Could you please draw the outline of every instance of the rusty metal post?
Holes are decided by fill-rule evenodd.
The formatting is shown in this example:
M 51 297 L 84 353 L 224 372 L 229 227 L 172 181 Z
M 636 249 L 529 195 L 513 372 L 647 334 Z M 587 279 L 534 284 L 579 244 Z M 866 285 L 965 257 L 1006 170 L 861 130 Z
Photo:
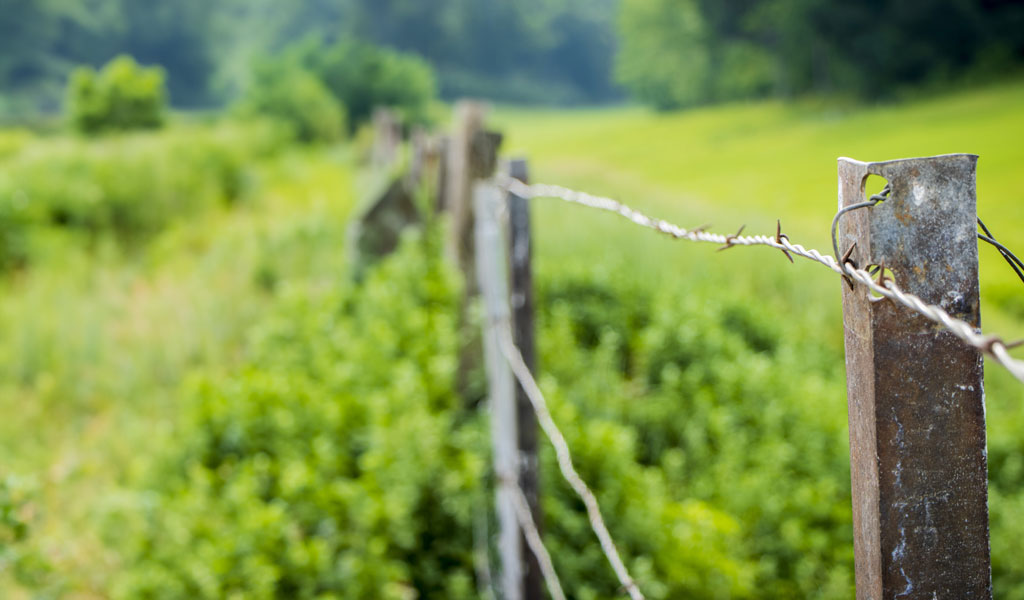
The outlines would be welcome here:
M 843 284 L 843 297 L 850 434 L 857 600 L 922 599 L 988 599 L 992 598 L 987 497 L 987 465 L 982 355 L 933 323 L 885 299 L 873 299 L 863 287 Z M 978 327 L 980 323 L 974 155 L 962 154 L 872 163 L 839 158 L 839 208 L 865 201 L 865 180 L 871 174 L 886 178 L 892 189 L 886 201 L 845 214 L 840 224 L 839 252 L 856 245 L 850 257 L 858 266 L 885 265 L 901 288 Z

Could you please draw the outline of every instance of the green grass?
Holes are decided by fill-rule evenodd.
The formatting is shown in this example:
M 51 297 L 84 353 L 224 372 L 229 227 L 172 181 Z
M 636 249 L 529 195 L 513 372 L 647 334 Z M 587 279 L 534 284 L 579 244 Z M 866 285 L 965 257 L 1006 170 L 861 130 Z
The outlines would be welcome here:
M 1003 243 L 1024 253 L 1024 82 L 1016 82 L 898 105 L 839 109 L 811 102 L 795 103 L 767 102 L 706 108 L 682 113 L 659 114 L 635 107 L 571 112 L 560 111 L 500 110 L 493 121 L 507 134 L 506 152 L 529 157 L 532 180 L 562 184 L 610 196 L 686 227 L 712 222 L 714 230 L 729 234 L 745 223 L 747 233 L 774 233 L 777 218 L 792 241 L 830 252 L 829 226 L 836 209 L 836 158 L 843 156 L 869 161 L 963 152 L 978 154 L 978 211 Z M 540 201 L 536 216 L 542 264 L 550 256 L 561 262 L 624 262 L 633 265 L 637 275 L 671 285 L 710 270 L 737 284 L 722 291 L 755 293 L 766 288 L 742 280 L 775 281 L 801 289 L 808 295 L 788 294 L 796 312 L 782 316 L 795 319 L 808 303 L 820 304 L 832 326 L 829 335 L 840 336 L 838 278 L 814 265 L 790 266 L 779 253 L 765 249 L 741 249 L 711 258 L 708 249 L 648 239 L 655 237 L 609 215 L 593 215 L 580 208 L 553 206 L 554 201 Z M 981 247 L 981 276 L 984 327 L 1013 339 L 1024 336 L 1024 287 L 994 249 Z M 1024 389 L 1007 381 L 997 364 L 988 366 L 993 392 L 1024 400 Z

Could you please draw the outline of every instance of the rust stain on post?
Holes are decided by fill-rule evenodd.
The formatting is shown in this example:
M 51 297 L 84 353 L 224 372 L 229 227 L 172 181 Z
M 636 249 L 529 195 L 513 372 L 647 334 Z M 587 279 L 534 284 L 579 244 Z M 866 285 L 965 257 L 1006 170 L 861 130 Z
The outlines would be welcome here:
M 957 598 L 992 598 L 987 499 L 987 465 L 982 354 L 927 320 L 886 300 L 871 299 L 865 288 L 843 286 L 843 298 L 849 410 L 857 600 Z M 898 286 L 928 302 L 941 305 L 955 317 L 980 326 L 975 177 L 977 156 L 963 154 L 873 163 L 839 158 L 839 206 L 865 201 L 864 184 L 871 173 L 885 178 L 893 188 L 885 202 L 845 214 L 839 227 L 839 252 L 857 243 L 851 257 L 861 267 L 879 263 L 892 270 Z

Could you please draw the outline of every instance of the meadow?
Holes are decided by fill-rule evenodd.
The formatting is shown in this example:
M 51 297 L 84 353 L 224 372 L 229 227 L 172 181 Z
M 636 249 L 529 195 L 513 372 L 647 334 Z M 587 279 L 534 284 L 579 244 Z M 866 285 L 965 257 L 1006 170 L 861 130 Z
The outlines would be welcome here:
M 479 595 L 475 549 L 490 500 L 485 420 L 453 392 L 456 300 L 461 283 L 438 251 L 444 223 L 431 220 L 361 282 L 352 281 L 344 251 L 348 221 L 366 194 L 358 147 L 292 146 L 251 124 L 209 142 L 209 155 L 224 160 L 180 164 L 195 180 L 166 192 L 179 175 L 130 163 L 140 152 L 115 148 L 120 142 L 0 132 L 0 190 L 31 190 L 30 198 L 75 199 L 50 222 L 29 214 L 0 285 L 0 454 L 0 581 L 12 597 L 129 598 L 466 598 Z M 663 239 L 612 216 L 541 199 L 533 202 L 539 321 L 540 381 L 589 481 L 594 485 L 624 555 L 649 598 L 848 598 L 852 596 L 852 557 L 840 279 L 815 264 L 789 263 L 779 252 L 756 248 L 725 251 Z M 1008 247 L 1024 249 L 1024 83 L 1006 84 L 870 108 L 809 101 L 736 104 L 662 115 L 633 107 L 566 111 L 497 107 L 491 123 L 507 135 L 503 153 L 528 157 L 533 181 L 556 183 L 614 197 L 686 227 L 712 222 L 715 231 L 774 233 L 777 218 L 792 240 L 826 251 L 835 201 L 837 156 L 874 160 L 957 152 L 979 153 L 979 213 Z M 1024 599 L 1024 525 L 1016 517 L 1024 507 L 1024 388 L 993 364 L 986 371 L 995 597 Z M 547 544 L 573 598 L 615 598 L 617 586 L 547 448 L 542 457 Z M 981 248 L 983 324 L 1009 338 L 1024 337 L 1024 287 L 993 250 Z M 190 124 L 127 139 L 153 155 L 180 146 Z M 118 222 L 144 223 L 145 240 L 118 234 Z M 46 171 L 47 156 L 64 157 L 59 172 Z M 81 193 L 89 180 L 101 191 Z

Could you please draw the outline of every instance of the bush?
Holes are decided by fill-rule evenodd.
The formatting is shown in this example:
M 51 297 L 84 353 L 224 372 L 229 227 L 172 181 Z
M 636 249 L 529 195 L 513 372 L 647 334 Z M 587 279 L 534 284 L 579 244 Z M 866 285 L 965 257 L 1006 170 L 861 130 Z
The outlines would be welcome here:
M 388 107 L 397 110 L 407 123 L 422 123 L 428 120 L 431 102 L 436 98 L 437 86 L 434 72 L 428 63 L 417 56 L 358 42 L 347 41 L 328 46 L 312 43 L 302 44 L 293 51 L 300 62 L 317 75 L 338 100 L 347 107 L 352 129 L 369 120 L 375 107 Z
M 56 597 L 54 586 L 53 569 L 46 559 L 33 545 L 31 521 L 29 517 L 32 513 L 32 502 L 38 501 L 37 492 L 28 480 L 8 474 L 0 477 L 0 576 L 9 574 L 14 582 L 42 592 L 39 597 Z
M 459 290 L 440 258 L 437 232 L 406 240 L 398 253 L 372 268 L 363 286 L 329 290 L 292 288 L 273 315 L 253 332 L 244 366 L 232 374 L 206 373 L 188 389 L 186 416 L 139 491 L 134 510 L 118 515 L 111 542 L 124 554 L 116 598 L 477 598 L 474 564 L 474 522 L 491 507 L 486 416 L 466 407 L 453 390 Z M 695 368 L 716 370 L 708 378 L 726 401 L 740 402 L 742 418 L 753 430 L 729 438 L 722 409 L 711 411 L 707 399 L 688 400 L 679 419 L 679 377 L 642 403 L 633 401 L 638 384 L 621 376 L 617 347 L 599 342 L 591 350 L 580 350 L 559 298 L 544 331 L 544 368 L 565 386 L 543 382 L 554 414 L 572 445 L 579 472 L 593 485 L 619 547 L 650 598 L 792 597 L 830 584 L 824 568 L 849 547 L 849 514 L 842 484 L 814 494 L 818 481 L 802 475 L 793 486 L 776 480 L 791 471 L 822 473 L 842 451 L 813 460 L 768 437 L 789 432 L 800 450 L 822 451 L 816 445 L 836 432 L 801 437 L 788 430 L 796 414 L 756 389 L 738 386 L 738 373 L 753 366 L 762 379 L 773 376 L 742 336 L 724 336 L 713 349 L 730 361 L 720 365 L 711 354 Z M 547 543 L 565 587 L 577 598 L 615 598 L 619 587 L 595 541 L 583 506 L 559 475 L 554 455 L 545 443 L 540 454 Z M 553 292 L 555 298 L 591 297 L 596 299 L 581 315 L 583 336 L 600 329 L 600 306 L 626 306 L 625 298 L 590 281 Z M 752 468 L 758 493 L 724 503 L 721 498 L 751 484 L 736 474 L 739 467 Z M 762 517 L 776 524 L 788 519 L 810 533 L 780 539 Z M 760 508 L 777 484 L 794 494 L 789 502 Z M 632 329 L 633 348 L 660 347 L 665 343 Z M 759 593 L 756 584 L 780 578 L 798 582 Z M 849 586 L 842 570 L 832 584 L 848 595 Z M 690 318 L 710 336 L 719 324 Z M 715 447 L 725 451 L 725 469 L 719 472 Z M 727 322 L 747 320 L 733 310 L 721 317 Z M 665 306 L 658 320 L 680 319 Z M 829 529 L 834 520 L 846 527 L 842 534 Z M 703 427 L 715 430 L 707 437 L 695 436 Z
M 480 486 L 485 467 L 477 418 L 469 426 L 451 387 L 454 376 L 456 292 L 451 275 L 421 243 L 410 242 L 399 260 L 391 260 L 353 297 L 341 289 L 319 294 L 294 293 L 254 333 L 247 366 L 228 378 L 209 372 L 189 389 L 186 418 L 152 474 L 151 491 L 139 494 L 139 512 L 127 516 L 134 527 L 113 526 L 114 542 L 126 556 L 127 567 L 115 586 L 115 598 L 409 598 L 416 589 L 422 598 L 469 598 L 474 595 L 472 526 L 475 502 L 488 502 Z
M 85 133 L 96 133 L 106 131 L 159 128 L 163 123 L 167 101 L 164 71 L 158 67 L 140 67 L 131 56 L 122 55 L 112 60 L 99 72 L 89 67 L 80 67 L 73 72 L 68 85 L 68 99 L 71 122 L 78 131 Z
M 0 170 L 0 270 L 30 263 L 32 232 L 56 228 L 90 238 L 110 234 L 123 241 L 141 241 L 171 223 L 197 211 L 233 202 L 244 193 L 247 162 L 277 147 L 281 135 L 267 123 L 243 126 L 225 126 L 209 128 L 183 128 L 153 133 L 142 133 L 91 140 L 68 138 L 41 138 L 29 143 L 2 162 Z
M 260 63 L 255 69 L 253 81 L 242 103 L 242 111 L 249 114 L 261 115 L 278 120 L 290 128 L 298 140 L 305 142 L 332 142 L 342 138 L 346 132 L 346 110 L 316 76 L 301 67 L 285 61 Z

